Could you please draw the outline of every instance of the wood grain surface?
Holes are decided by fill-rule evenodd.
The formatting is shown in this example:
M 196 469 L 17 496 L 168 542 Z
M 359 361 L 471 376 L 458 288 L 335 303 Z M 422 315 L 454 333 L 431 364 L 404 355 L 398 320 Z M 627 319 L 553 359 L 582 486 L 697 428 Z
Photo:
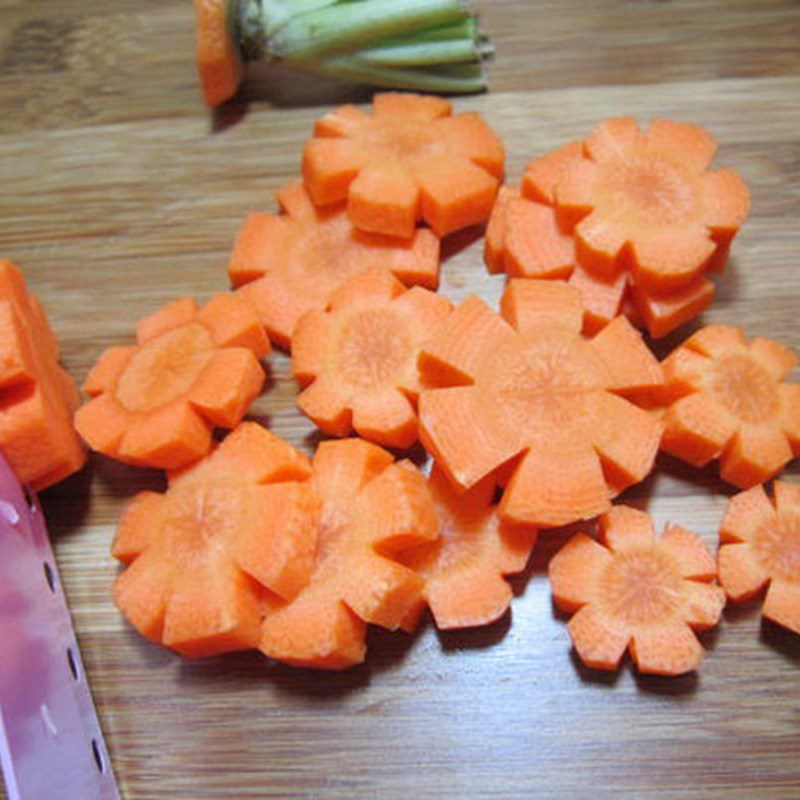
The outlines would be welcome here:
M 700 673 L 674 680 L 639 677 L 629 666 L 612 676 L 586 671 L 572 655 L 564 622 L 552 608 L 545 572 L 547 560 L 566 533 L 544 534 L 531 567 L 516 583 L 512 615 L 482 630 L 438 635 L 429 622 L 416 637 L 373 631 L 367 664 L 343 674 L 318 674 L 281 667 L 250 653 L 190 664 L 144 642 L 124 624 L 109 599 L 116 568 L 107 550 L 122 503 L 140 489 L 161 487 L 162 477 L 95 457 L 85 472 L 44 494 L 43 499 L 83 653 L 123 794 L 128 800 L 285 798 L 800 798 L 800 639 L 760 622 L 757 605 L 727 612 L 719 631 L 705 638 L 710 651 Z M 365 92 L 265 69 L 248 82 L 241 100 L 212 120 L 200 104 L 192 60 L 192 14 L 189 0 L 0 0 L 0 254 L 19 263 L 50 314 L 70 373 L 80 380 L 105 346 L 130 341 L 135 321 L 165 301 L 190 293 L 201 299 L 226 286 L 225 263 L 234 232 L 248 210 L 272 207 L 272 191 L 297 173 L 301 147 L 322 107 Z M 605 115 L 667 116 L 706 124 L 721 143 L 718 162 L 739 169 L 752 186 L 754 207 L 706 320 L 731 321 L 800 349 L 800 5 L 762 0 L 648 2 L 484 0 L 484 21 L 498 48 L 491 93 L 457 102 L 459 107 L 484 112 L 508 145 L 508 174 L 516 179 L 528 157 L 588 132 Z M 729 491 L 708 471 L 694 471 L 664 457 L 653 476 L 624 499 L 700 532 L 712 545 Z M 271 381 L 252 413 L 310 453 L 318 437 L 296 410 L 285 356 L 271 361 Z M 503 280 L 485 274 L 476 237 L 463 235 L 448 243 L 441 290 L 455 300 L 472 291 L 496 302 Z M 657 346 L 664 353 L 687 333 L 686 328 Z

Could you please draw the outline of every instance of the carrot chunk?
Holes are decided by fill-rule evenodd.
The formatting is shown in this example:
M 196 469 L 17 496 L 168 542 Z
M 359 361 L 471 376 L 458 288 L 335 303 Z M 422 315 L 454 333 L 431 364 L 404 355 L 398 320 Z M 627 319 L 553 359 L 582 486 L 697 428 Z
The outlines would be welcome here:
M 423 577 L 425 584 L 425 597 L 439 629 L 452 629 L 488 624 L 498 619 L 508 610 L 513 592 L 502 576 L 523 570 L 536 541 L 536 530 L 529 528 L 512 529 L 500 522 L 496 506 L 492 504 L 493 484 L 486 480 L 464 493 L 456 492 L 444 474 L 435 464 L 428 482 L 442 521 L 441 537 L 437 541 L 408 550 L 399 559 Z
M 738 494 L 729 501 L 720 530 L 719 571 L 720 581 L 730 600 L 738 602 L 752 598 L 768 586 L 762 612 L 764 617 L 800 635 L 800 489 L 793 483 L 774 481 L 774 499 L 770 500 L 763 486 L 759 485 Z
M 416 221 L 423 219 L 440 237 L 467 226 L 483 223 L 488 219 L 503 171 L 504 151 L 499 139 L 480 116 L 474 113 L 452 116 L 449 102 L 431 103 L 432 98 L 410 94 L 388 93 L 375 95 L 371 113 L 363 113 L 347 106 L 334 110 L 317 123 L 314 137 L 306 146 L 303 161 L 303 176 L 310 195 L 318 206 L 346 200 L 350 219 L 358 230 L 410 239 L 414 234 Z
M 797 453 L 797 433 L 800 428 L 800 392 L 795 385 L 781 382 L 795 362 L 795 354 L 776 342 L 760 337 L 748 344 L 744 331 L 733 326 L 711 325 L 698 331 L 665 360 L 667 406 L 664 413 L 665 431 L 661 446 L 663 450 L 695 466 L 703 466 L 715 459 L 720 460 L 720 474 L 723 479 L 741 488 L 748 488 L 773 478 Z
M 297 320 L 308 310 L 325 308 L 333 292 L 348 280 L 369 269 L 385 266 L 406 285 L 421 285 L 431 289 L 437 289 L 439 265 L 439 240 L 429 229 L 417 229 L 410 239 L 400 239 L 356 230 L 348 220 L 345 205 L 341 203 L 319 209 L 314 206 L 301 182 L 289 184 L 278 191 L 277 196 L 284 213 L 278 216 L 258 213 L 249 216 L 237 234 L 228 268 L 231 283 L 239 289 L 237 293 L 253 306 L 272 341 L 288 350 Z
M 264 384 L 264 373 L 257 360 L 269 352 L 269 343 L 254 312 L 244 301 L 231 294 L 218 294 L 200 309 L 192 299 L 177 300 L 137 324 L 138 346 L 109 348 L 99 359 L 82 388 L 92 398 L 75 414 L 75 427 L 90 447 L 111 457 L 135 465 L 176 469 L 200 458 L 209 451 L 213 427 L 235 428 Z
M 417 440 L 416 402 L 420 389 L 417 373 L 417 359 L 422 343 L 431 337 L 450 312 L 451 305 L 446 299 L 418 286 L 407 291 L 387 270 L 370 270 L 349 281 L 333 293 L 326 311 L 309 311 L 298 321 L 293 338 L 293 375 L 304 390 L 298 397 L 297 404 L 321 429 L 333 435 L 347 435 L 353 428 L 365 438 L 393 447 L 408 447 Z
M 581 300 L 579 291 L 572 286 L 545 281 L 517 279 L 510 283 L 501 302 L 508 324 L 475 298 L 464 299 L 422 349 L 419 363 L 423 389 L 419 399 L 421 440 L 451 480 L 465 490 L 491 474 L 497 480 L 501 466 L 511 476 L 498 513 L 504 522 L 542 526 L 565 524 L 607 511 L 611 498 L 623 488 L 643 479 L 651 470 L 663 426 L 623 395 L 652 394 L 664 383 L 661 367 L 625 319 L 619 319 L 592 340 L 579 332 Z
M 212 108 L 227 100 L 235 94 L 243 74 L 243 67 L 236 43 L 228 29 L 228 0 L 195 0 L 196 26 L 196 53 L 197 67 L 206 104 Z
M 600 543 L 583 533 L 576 534 L 550 561 L 549 574 L 554 602 L 565 612 L 574 613 L 568 628 L 575 650 L 583 662 L 593 669 L 617 670 L 627 649 L 640 672 L 667 675 L 679 675 L 697 669 L 705 653 L 693 631 L 716 626 L 725 603 L 725 592 L 715 583 L 716 571 L 713 556 L 698 535 L 669 525 L 660 539 L 656 539 L 652 521 L 644 512 L 618 505 L 600 518 Z
M 170 478 L 166 493 L 143 492 L 131 500 L 119 525 L 111 553 L 127 566 L 115 582 L 114 598 L 123 615 L 142 635 L 192 658 L 258 646 L 263 606 L 279 598 L 289 601 L 302 591 L 311 576 L 321 516 L 321 502 L 307 479 L 311 470 L 295 473 L 302 481 L 277 482 L 288 476 L 285 471 L 286 461 L 302 463 L 306 458 L 258 424 L 244 422 L 199 462 Z
M 0 260 L 0 450 L 19 480 L 37 490 L 46 488 L 80 469 L 85 464 L 86 452 L 73 428 L 72 419 L 77 403 L 77 391 L 71 379 L 58 363 L 58 345 L 39 301 L 28 291 L 21 271 L 9 261 Z
M 295 598 L 272 603 L 263 621 L 260 648 L 266 655 L 292 665 L 324 669 L 342 669 L 361 662 L 366 654 L 365 629 L 368 622 L 392 629 L 409 628 L 424 603 L 424 580 L 398 560 L 402 552 L 438 538 L 440 521 L 425 479 L 410 463 L 395 463 L 385 450 L 359 439 L 322 442 L 314 458 L 311 485 L 321 502 L 321 523 L 311 579 Z

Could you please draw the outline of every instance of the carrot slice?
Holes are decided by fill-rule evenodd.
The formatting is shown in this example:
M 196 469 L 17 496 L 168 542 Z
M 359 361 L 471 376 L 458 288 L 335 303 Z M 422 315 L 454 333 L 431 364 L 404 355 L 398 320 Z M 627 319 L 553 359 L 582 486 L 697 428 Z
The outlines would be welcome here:
M 198 71 L 206 104 L 213 108 L 233 96 L 236 92 L 243 75 L 243 66 L 239 50 L 228 28 L 228 0 L 195 0 L 196 26 L 196 57 Z
M 560 159 L 553 191 L 541 191 L 538 196 L 556 205 L 560 221 L 575 232 L 577 257 L 588 269 L 609 275 L 620 268 L 630 268 L 634 283 L 648 294 L 674 292 L 690 286 L 712 263 L 717 269 L 724 263 L 717 251 L 724 253 L 749 212 L 749 193 L 745 183 L 733 171 L 708 172 L 715 148 L 712 137 L 699 126 L 654 119 L 646 133 L 631 118 L 615 118 L 602 123 L 584 142 L 585 155 L 568 154 Z
M 580 292 L 584 308 L 583 330 L 586 335 L 594 335 L 623 311 L 622 307 L 628 280 L 626 273 L 620 272 L 610 278 L 596 275 L 583 268 L 580 264 L 576 264 L 568 282 Z
M 325 308 L 333 292 L 348 280 L 369 269 L 385 267 L 407 285 L 421 285 L 431 289 L 437 289 L 439 269 L 439 240 L 429 229 L 417 229 L 410 239 L 398 239 L 356 230 L 348 220 L 345 204 L 339 204 L 317 209 L 300 181 L 285 186 L 276 193 L 284 213 L 279 216 L 258 213 L 250 214 L 237 235 L 228 268 L 231 283 L 236 287 L 244 287 L 237 292 L 255 308 L 261 322 L 274 342 L 287 349 L 290 345 L 292 332 L 300 316 L 308 310 Z
M 310 195 L 318 206 L 346 200 L 351 221 L 360 230 L 409 239 L 414 235 L 416 220 L 423 219 L 439 237 L 470 225 L 482 223 L 488 219 L 503 171 L 504 151 L 499 139 L 477 113 L 452 116 L 449 103 L 430 103 L 431 98 L 408 94 L 389 93 L 375 95 L 370 113 L 356 113 L 348 106 L 330 112 L 315 128 L 315 137 L 306 144 L 303 161 L 303 176 Z
M 436 541 L 407 551 L 400 557 L 403 563 L 422 576 L 425 582 L 425 597 L 440 630 L 486 625 L 498 619 L 508 610 L 513 592 L 502 576 L 523 570 L 536 541 L 536 531 L 532 529 L 509 529 L 500 523 L 496 506 L 492 504 L 493 488 L 492 481 L 484 481 L 465 493 L 456 492 L 442 471 L 434 464 L 429 481 L 431 492 L 442 521 L 441 537 Z
M 552 206 L 555 202 L 555 187 L 560 177 L 567 165 L 583 156 L 583 143 L 579 141 L 573 141 L 530 162 L 526 165 L 521 187 L 522 195 L 534 201 Z
M 617 670 L 627 648 L 640 672 L 667 675 L 679 675 L 696 669 L 704 656 L 703 649 L 692 631 L 713 627 L 719 620 L 725 600 L 725 592 L 715 584 L 716 572 L 713 556 L 698 536 L 683 529 L 667 527 L 661 538 L 656 539 L 651 519 L 644 512 L 618 505 L 600 518 L 601 544 L 582 533 L 577 534 L 550 560 L 549 573 L 554 602 L 566 612 L 575 614 L 569 622 L 568 629 L 578 656 L 590 668 Z
M 311 485 L 322 503 L 322 518 L 312 575 L 306 587 L 292 600 L 273 603 L 263 621 L 260 648 L 266 655 L 293 665 L 325 669 L 342 669 L 363 661 L 365 653 L 365 623 L 374 623 L 392 629 L 408 626 L 410 618 L 415 617 L 423 600 L 424 583 L 421 577 L 397 560 L 403 551 L 435 540 L 439 534 L 439 519 L 425 479 L 412 465 L 393 463 L 391 456 L 380 448 L 361 440 L 322 442 L 315 456 Z
M 417 359 L 422 343 L 428 340 L 452 309 L 448 300 L 418 286 L 408 291 L 386 270 L 370 270 L 346 283 L 333 293 L 326 312 L 311 311 L 300 318 L 294 334 L 293 374 L 304 390 L 298 397 L 298 405 L 321 429 L 333 435 L 347 435 L 353 428 L 366 438 L 392 447 L 408 447 L 417 440 L 416 402 L 419 391 L 417 376 Z
M 28 291 L 21 271 L 9 261 L 0 260 L 0 415 L 0 450 L 19 480 L 37 490 L 46 488 L 80 469 L 86 461 L 86 453 L 72 425 L 77 395 L 73 382 L 58 364 L 58 345 L 39 301 Z
M 736 495 L 729 501 L 720 531 L 719 570 L 720 581 L 730 600 L 738 602 L 752 598 L 768 586 L 762 612 L 764 617 L 800 635 L 800 489 L 794 484 L 775 480 L 773 501 L 769 499 L 763 486 L 759 485 Z
M 123 615 L 145 636 L 191 658 L 257 646 L 260 636 L 261 608 L 270 598 L 281 597 L 287 602 L 303 590 L 311 575 L 322 504 L 308 481 L 275 483 L 272 478 L 285 476 L 286 450 L 291 448 L 255 423 L 243 423 L 209 454 L 170 481 L 166 494 L 141 493 L 128 505 L 119 526 L 111 552 L 127 566 L 115 583 L 115 600 Z M 295 452 L 292 460 L 299 462 L 305 457 Z
M 741 488 L 757 485 L 775 476 L 794 456 L 793 432 L 800 428 L 800 402 L 786 403 L 784 398 L 793 393 L 795 385 L 781 382 L 794 361 L 794 354 L 776 342 L 761 338 L 748 344 L 744 331 L 733 326 L 711 325 L 698 331 L 668 357 L 665 363 L 667 378 L 665 389 L 666 394 L 665 427 L 662 449 L 696 466 L 702 466 L 719 457 L 722 479 Z
M 616 321 L 592 340 L 580 334 L 581 304 L 579 290 L 566 284 L 522 279 L 511 281 L 500 306 L 516 328 L 512 328 L 475 297 L 463 300 L 436 334 L 423 346 L 419 364 L 424 389 L 420 396 L 420 437 L 451 481 L 465 490 L 492 473 L 496 481 L 502 473 L 510 479 L 498 513 L 505 522 L 542 526 L 565 524 L 603 512 L 622 487 L 641 479 L 651 470 L 661 432 L 661 424 L 621 396 L 656 393 L 663 382 L 662 369 L 624 318 Z
M 653 338 L 661 338 L 687 322 L 703 313 L 711 304 L 715 291 L 714 284 L 706 278 L 701 276 L 694 282 L 683 289 L 669 294 L 651 294 L 636 286 L 631 287 L 632 300 L 642 318 L 644 327 Z
M 137 324 L 138 346 L 111 348 L 102 355 L 84 383 L 84 391 L 93 398 L 76 412 L 75 427 L 92 449 L 133 465 L 178 469 L 208 453 L 214 426 L 235 428 L 263 386 L 264 374 L 257 360 L 269 352 L 269 343 L 255 314 L 245 302 L 232 294 L 217 294 L 201 309 L 191 298 L 174 302 Z

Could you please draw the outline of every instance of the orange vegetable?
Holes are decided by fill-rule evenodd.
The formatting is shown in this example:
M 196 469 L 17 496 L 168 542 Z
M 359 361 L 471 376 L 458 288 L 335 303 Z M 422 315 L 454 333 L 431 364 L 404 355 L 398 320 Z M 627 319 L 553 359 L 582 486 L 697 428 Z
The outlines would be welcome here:
M 279 216 L 256 213 L 250 215 L 237 235 L 228 269 L 233 286 L 244 286 L 238 293 L 254 306 L 272 341 L 288 349 L 295 324 L 302 314 L 308 310 L 325 308 L 333 292 L 346 281 L 370 268 L 383 267 L 390 269 L 405 285 L 419 284 L 435 290 L 438 284 L 439 260 L 439 239 L 428 229 L 417 229 L 411 239 L 403 240 L 357 231 L 348 221 L 344 203 L 316 209 L 302 184 L 297 182 L 285 186 L 276 194 L 283 213 Z
M 292 371 L 299 385 L 305 387 L 297 399 L 298 406 L 325 432 L 342 437 L 354 429 L 363 437 L 391 447 L 407 448 L 417 440 L 416 400 L 420 389 L 416 364 L 421 345 L 429 338 L 450 312 L 452 304 L 444 298 L 420 287 L 407 290 L 386 270 L 370 270 L 346 283 L 332 295 L 328 310 L 311 310 L 299 319 L 293 338 Z
M 366 622 L 392 629 L 412 630 L 423 606 L 423 578 L 394 559 L 403 550 L 438 537 L 440 522 L 424 477 L 408 462 L 393 463 L 391 455 L 377 446 L 358 439 L 322 442 L 314 457 L 311 485 L 322 501 L 322 521 L 310 583 L 292 600 L 274 603 L 263 622 L 260 648 L 266 655 L 292 665 L 326 669 L 344 669 L 364 660 Z
M 577 655 L 590 668 L 616 670 L 627 648 L 640 672 L 664 675 L 679 675 L 696 669 L 702 661 L 704 650 L 692 631 L 710 628 L 718 623 L 725 601 L 725 593 L 714 582 L 716 567 L 712 553 L 697 535 L 677 526 L 667 526 L 660 539 L 656 540 L 652 522 L 648 514 L 626 506 L 617 506 L 600 519 L 601 544 L 583 533 L 574 535 L 550 562 L 549 573 L 554 600 L 559 608 L 574 615 L 567 626 Z
M 775 481 L 773 503 L 768 497 L 763 486 L 757 486 L 736 495 L 729 501 L 720 529 L 719 572 L 720 581 L 730 599 L 737 602 L 752 598 L 768 586 L 762 612 L 764 617 L 795 632 L 800 634 L 800 484 Z
M 206 104 L 213 108 L 233 96 L 236 92 L 243 73 L 243 67 L 238 49 L 228 29 L 228 0 L 194 0 L 196 19 L 196 57 L 198 71 Z
M 86 459 L 86 453 L 72 425 L 72 417 L 79 402 L 78 392 L 72 380 L 58 364 L 58 344 L 38 299 L 28 291 L 21 271 L 9 261 L 0 260 L 0 403 L 0 450 L 19 480 L 37 490 L 41 490 L 62 480 L 82 467 Z
M 422 350 L 419 365 L 423 384 L 431 388 L 420 393 L 420 438 L 454 484 L 467 489 L 503 466 L 511 476 L 500 506 L 500 518 L 511 523 L 547 526 L 561 525 L 604 512 L 621 489 L 641 480 L 651 471 L 663 427 L 659 421 L 624 396 L 648 397 L 663 384 L 660 366 L 625 317 L 618 317 L 591 340 L 580 336 L 583 308 L 578 290 L 562 282 L 512 279 L 501 301 L 502 319 L 473 295 L 462 302 Z
M 741 488 L 748 488 L 772 478 L 800 451 L 800 385 L 782 382 L 798 362 L 794 353 L 773 340 L 759 337 L 748 343 L 742 329 L 726 325 L 710 325 L 695 333 L 664 361 L 668 406 L 664 414 L 665 430 L 661 448 L 667 452 L 699 468 L 719 457 L 722 479 Z
M 417 547 L 399 558 L 425 579 L 425 597 L 439 629 L 452 629 L 488 624 L 498 619 L 508 610 L 512 597 L 511 586 L 503 579 L 504 575 L 521 572 L 525 567 L 536 540 L 536 530 L 508 528 L 500 523 L 496 505 L 492 504 L 494 485 L 492 481 L 485 480 L 464 493 L 456 492 L 439 468 L 435 464 L 428 482 L 442 522 L 441 536 L 437 541 Z
M 451 104 L 442 98 L 398 93 L 374 95 L 371 114 L 351 106 L 341 106 L 317 121 L 314 137 L 307 143 L 303 158 L 303 174 L 308 191 L 317 206 L 346 200 L 350 219 L 357 229 L 411 239 L 418 219 L 426 221 L 439 237 L 465 227 L 485 222 L 489 217 L 504 167 L 504 150 L 500 141 L 479 114 L 467 113 L 451 116 Z
M 269 343 L 253 310 L 233 294 L 219 293 L 202 308 L 188 298 L 173 302 L 137 324 L 137 345 L 112 347 L 105 351 L 88 375 L 83 389 L 92 399 L 76 413 L 75 426 L 92 449 L 133 465 L 173 469 L 190 463 L 209 452 L 213 427 L 235 428 L 264 384 L 264 372 L 257 361 L 269 352 Z
M 321 511 L 319 499 L 309 484 L 310 464 L 303 455 L 258 424 L 244 422 L 198 463 L 170 477 L 166 494 L 144 491 L 131 500 L 120 522 L 111 553 L 126 566 L 114 584 L 114 600 L 125 617 L 144 636 L 191 658 L 258 646 L 263 611 L 279 597 L 288 602 L 300 593 L 311 575 Z

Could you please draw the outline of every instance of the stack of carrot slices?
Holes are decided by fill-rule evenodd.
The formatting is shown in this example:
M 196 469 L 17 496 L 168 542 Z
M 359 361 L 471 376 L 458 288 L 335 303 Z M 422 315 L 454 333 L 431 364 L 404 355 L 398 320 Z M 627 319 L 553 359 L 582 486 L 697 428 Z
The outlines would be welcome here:
M 413 632 L 426 606 L 442 630 L 489 624 L 507 612 L 514 592 L 506 577 L 524 570 L 541 529 L 599 518 L 599 541 L 584 531 L 573 536 L 549 564 L 554 601 L 572 617 L 568 626 L 577 654 L 590 668 L 617 669 L 627 650 L 640 671 L 676 676 L 697 668 L 705 652 L 695 632 L 717 625 L 726 599 L 747 600 L 769 583 L 763 616 L 800 633 L 800 488 L 777 481 L 771 503 L 762 486 L 800 452 L 800 385 L 784 382 L 798 359 L 779 343 L 722 324 L 702 328 L 659 364 L 636 325 L 659 337 L 706 309 L 714 292 L 707 275 L 723 268 L 732 241 L 749 210 L 749 191 L 735 171 L 709 169 L 716 145 L 698 126 L 656 119 L 645 133 L 628 117 L 605 120 L 586 140 L 573 142 L 528 164 L 520 187 L 500 186 L 504 168 L 503 144 L 478 114 L 454 114 L 447 100 L 403 94 L 378 94 L 369 110 L 344 105 L 319 119 L 303 154 L 303 179 L 277 191 L 280 215 L 253 213 L 238 232 L 228 267 L 234 293 L 217 295 L 204 308 L 184 299 L 138 324 L 136 345 L 109 349 L 84 384 L 93 399 L 78 412 L 77 427 L 92 447 L 122 461 L 170 469 L 167 493 L 142 493 L 132 500 L 120 524 L 112 552 L 125 565 L 114 590 L 121 611 L 142 634 L 191 658 L 252 647 L 286 664 L 323 669 L 345 669 L 365 659 L 367 624 Z M 731 500 L 720 534 L 719 562 L 698 535 L 671 524 L 658 539 L 648 514 L 612 501 L 652 472 L 659 449 L 699 467 L 719 458 L 722 478 L 747 490 Z M 298 405 L 327 435 L 350 438 L 321 442 L 312 460 L 243 416 L 264 382 L 258 362 L 270 349 L 264 329 L 274 344 L 291 351 Z M 473 295 L 455 305 L 437 293 L 441 236 L 488 220 L 484 255 L 490 270 L 510 276 L 497 312 Z M 419 440 L 433 459 L 429 477 L 380 447 L 408 448 Z M 234 428 L 219 446 L 211 444 L 213 427 Z

